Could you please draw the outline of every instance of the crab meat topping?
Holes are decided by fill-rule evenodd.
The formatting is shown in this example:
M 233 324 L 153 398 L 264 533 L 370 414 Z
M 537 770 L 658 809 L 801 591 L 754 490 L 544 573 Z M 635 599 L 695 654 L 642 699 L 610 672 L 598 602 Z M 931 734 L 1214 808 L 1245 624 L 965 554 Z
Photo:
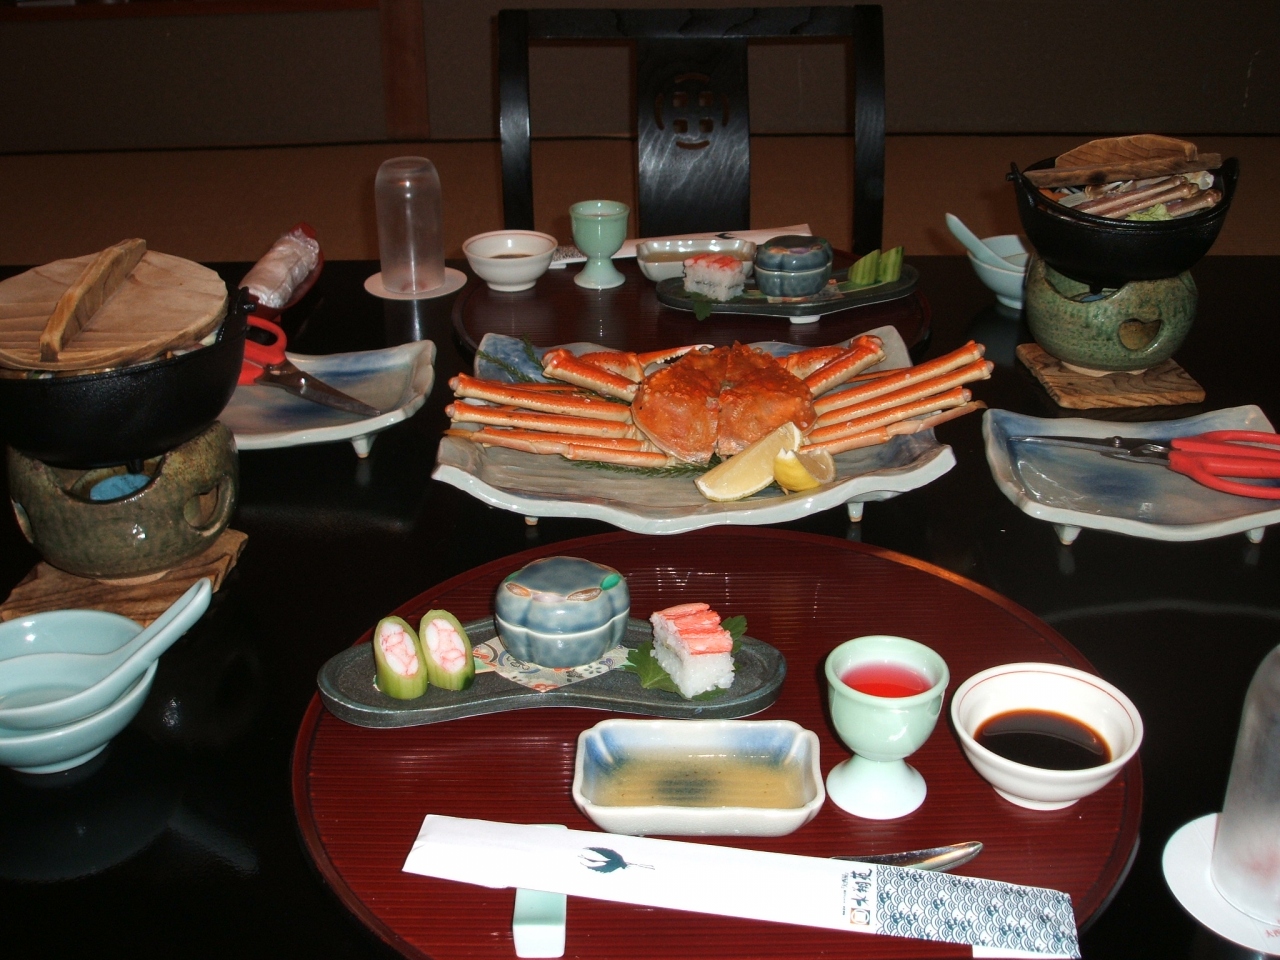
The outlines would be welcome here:
M 383 623 L 380 629 L 378 640 L 388 667 L 398 675 L 408 677 L 413 676 L 418 672 L 419 664 L 415 645 L 412 640 L 401 626 L 395 623 Z
M 436 619 L 429 623 L 423 634 L 424 641 L 432 658 L 448 673 L 456 673 L 465 668 L 467 661 L 466 649 L 458 632 L 448 620 Z

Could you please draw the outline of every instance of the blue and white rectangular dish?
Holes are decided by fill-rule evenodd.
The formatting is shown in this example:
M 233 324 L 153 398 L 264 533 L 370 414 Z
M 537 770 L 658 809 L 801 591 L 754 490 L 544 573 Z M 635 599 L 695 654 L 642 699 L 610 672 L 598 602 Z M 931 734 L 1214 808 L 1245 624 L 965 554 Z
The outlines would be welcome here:
M 609 832 L 632 835 L 699 835 L 778 836 L 789 834 L 816 816 L 825 799 L 817 735 L 791 721 L 609 719 L 579 734 L 572 791 L 575 803 L 596 825 Z M 788 798 L 771 804 L 772 796 Z
M 1193 541 L 1244 532 L 1257 543 L 1268 525 L 1280 522 L 1280 501 L 1243 497 L 1216 491 L 1163 466 L 1122 461 L 1092 450 L 1012 441 L 1017 436 L 1082 436 L 1103 438 L 1120 435 L 1163 441 L 1218 430 L 1246 430 L 1276 432 L 1259 407 L 1249 404 L 1182 419 L 1136 423 L 1092 420 L 1083 418 L 1041 419 L 992 408 L 983 415 L 983 433 L 987 460 L 998 487 L 1023 513 L 1054 523 L 1062 543 L 1071 543 L 1083 527 L 1166 541 Z

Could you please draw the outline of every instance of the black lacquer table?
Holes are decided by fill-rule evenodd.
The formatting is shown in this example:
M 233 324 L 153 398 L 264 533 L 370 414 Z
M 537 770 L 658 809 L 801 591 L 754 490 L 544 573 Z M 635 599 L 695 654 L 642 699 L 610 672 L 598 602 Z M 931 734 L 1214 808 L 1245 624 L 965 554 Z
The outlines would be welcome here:
M 111 956 L 394 958 L 401 955 L 352 915 L 315 867 L 301 835 L 291 793 L 291 756 L 322 662 L 360 637 L 379 617 L 443 581 L 514 553 L 610 530 L 596 521 L 544 519 L 535 526 L 430 479 L 451 374 L 471 364 L 452 315 L 471 291 L 438 300 L 383 303 L 361 289 L 374 263 L 333 262 L 310 294 L 284 318 L 293 349 L 321 354 L 429 338 L 439 346 L 436 388 L 421 413 L 379 436 L 368 459 L 358 461 L 348 443 L 241 453 L 241 501 L 232 525 L 250 537 L 243 555 L 202 621 L 164 657 L 146 706 L 100 758 L 78 772 L 38 779 L 0 770 L 0 917 L 16 955 L 31 957 Z M 927 562 L 1004 596 L 1050 626 L 1135 701 L 1145 719 L 1140 840 L 1130 873 L 1081 937 L 1086 958 L 1250 956 L 1202 929 L 1179 907 L 1164 883 L 1159 861 L 1165 841 L 1181 824 L 1220 808 L 1245 689 L 1259 661 L 1280 639 L 1280 548 L 1271 532 L 1256 546 L 1240 535 L 1191 543 L 1168 543 L 1085 530 L 1070 548 L 1060 545 L 1051 526 L 1023 515 L 995 488 L 983 455 L 978 415 L 940 426 L 959 463 L 930 485 L 867 508 L 859 524 L 838 508 L 783 525 L 786 530 L 856 541 Z M 1105 420 L 1162 419 L 1255 402 L 1275 423 L 1280 414 L 1280 309 L 1270 294 L 1277 258 L 1210 257 L 1192 270 L 1200 289 L 1199 318 L 1177 358 L 1209 395 L 1202 406 L 1102 413 Z M 974 390 L 988 405 L 1046 417 L 1064 416 L 1013 355 L 1016 343 L 1030 339 L 1023 321 L 999 311 L 962 257 L 915 258 L 925 307 L 913 356 L 936 356 L 972 338 L 986 344 L 996 375 Z M 16 584 L 38 559 L 7 514 L 0 522 L 0 593 Z M 525 308 L 545 312 L 558 293 L 541 282 Z M 682 314 L 662 321 L 682 336 L 697 325 Z M 246 264 L 215 265 L 233 283 L 243 275 Z M 626 319 L 599 315 L 601 337 Z M 519 820 L 517 812 L 494 810 L 484 815 Z M 603 716 L 583 713 L 583 728 Z

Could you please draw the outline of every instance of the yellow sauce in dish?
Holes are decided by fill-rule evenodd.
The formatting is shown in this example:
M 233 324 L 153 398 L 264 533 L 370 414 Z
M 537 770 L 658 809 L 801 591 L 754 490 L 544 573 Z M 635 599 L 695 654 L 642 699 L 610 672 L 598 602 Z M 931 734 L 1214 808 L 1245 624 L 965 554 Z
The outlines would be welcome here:
M 799 762 L 779 764 L 767 759 L 715 756 L 670 755 L 665 757 L 629 760 L 595 783 L 589 800 L 599 806 L 634 806 L 739 807 L 784 809 L 802 807 L 809 800 L 804 791 L 804 770 Z

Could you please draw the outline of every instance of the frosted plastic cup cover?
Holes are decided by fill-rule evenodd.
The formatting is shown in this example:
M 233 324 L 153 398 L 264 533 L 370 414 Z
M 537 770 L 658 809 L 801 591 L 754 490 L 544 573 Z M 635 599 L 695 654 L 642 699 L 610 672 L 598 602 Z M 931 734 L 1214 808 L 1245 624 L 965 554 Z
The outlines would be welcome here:
M 407 294 L 423 293 L 441 286 L 445 280 L 440 181 L 434 165 L 427 158 L 410 156 L 389 159 L 380 166 L 375 179 L 375 199 L 382 281 L 390 293 Z
M 1217 821 L 1210 872 L 1214 886 L 1229 903 L 1253 918 L 1272 924 L 1280 923 L 1280 646 L 1270 651 L 1257 670 L 1247 692 L 1222 812 Z

